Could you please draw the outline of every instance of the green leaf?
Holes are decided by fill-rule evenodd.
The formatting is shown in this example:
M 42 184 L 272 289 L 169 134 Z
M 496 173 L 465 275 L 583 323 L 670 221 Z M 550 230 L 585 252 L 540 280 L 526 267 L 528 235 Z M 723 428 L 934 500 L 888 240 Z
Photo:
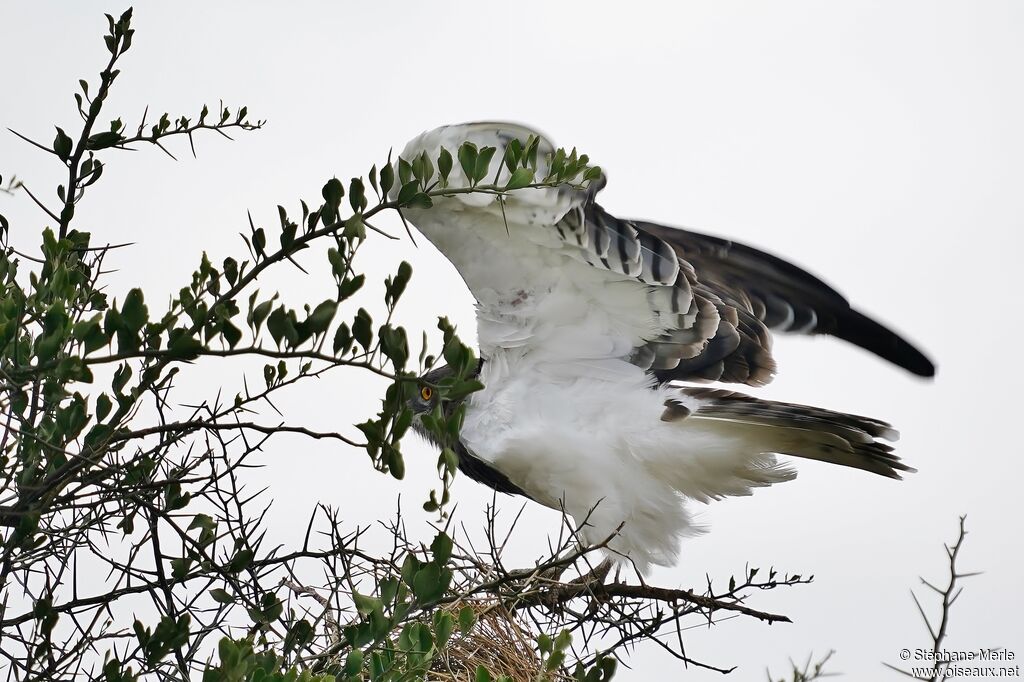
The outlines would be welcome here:
M 345 259 L 337 248 L 332 247 L 328 249 L 328 260 L 331 266 L 332 274 L 339 280 L 345 276 L 347 269 L 347 263 Z
M 127 364 L 121 364 L 115 371 L 111 385 L 116 395 L 122 395 L 123 389 L 131 378 L 133 373 L 132 368 Z
M 384 456 L 388 469 L 395 480 L 403 480 L 405 473 L 405 463 L 400 450 L 386 442 L 384 445 Z
M 347 299 L 356 293 L 363 285 L 365 281 L 365 275 L 361 274 L 354 277 L 344 280 L 340 283 L 338 288 L 339 292 L 339 296 L 343 299 Z
M 537 157 L 539 148 L 540 138 L 537 136 L 531 134 L 527 141 L 524 155 L 525 165 L 536 169 L 537 165 Z
M 372 319 L 369 313 L 361 307 L 358 311 L 352 327 L 352 333 L 356 341 L 362 346 L 365 351 L 369 350 L 371 344 L 373 332 L 372 331 Z
M 411 181 L 412 177 L 412 168 L 410 163 L 406 160 L 400 157 L 398 161 L 398 179 L 400 185 L 404 185 Z
M 186 557 L 184 558 L 171 559 L 172 574 L 172 578 L 179 580 L 185 577 L 188 573 L 192 560 Z
M 337 220 L 337 214 L 340 203 L 344 195 L 344 189 L 341 181 L 336 178 L 332 178 L 326 182 L 322 189 L 322 195 L 325 201 L 324 210 L 324 220 L 325 224 L 331 224 Z
M 325 332 L 333 319 L 337 309 L 337 303 L 333 300 L 325 300 L 316 306 L 316 308 L 311 312 L 306 321 L 307 326 L 312 333 L 317 334 Z
M 401 579 L 411 588 L 416 572 L 425 564 L 412 554 L 407 554 L 404 559 L 400 571 Z
M 412 201 L 414 197 L 420 194 L 418 184 L 413 180 L 402 185 L 397 198 L 398 203 L 402 205 L 407 205 Z
M 553 644 L 550 636 L 546 634 L 542 633 L 536 639 L 539 651 L 543 654 L 546 655 L 551 653 Z
M 144 296 L 142 290 L 138 288 L 133 288 L 127 295 L 124 303 L 120 311 L 122 320 L 132 331 L 137 332 L 144 326 L 148 319 L 148 310 L 144 303 Z
M 242 332 L 233 324 L 228 320 L 224 319 L 220 324 L 220 332 L 225 340 L 233 350 L 242 338 Z
M 223 267 L 222 267 L 225 277 L 230 285 L 234 285 L 237 280 L 238 274 L 238 263 L 234 258 L 228 257 L 223 261 Z
M 496 147 L 485 147 L 479 151 L 476 162 L 473 180 L 478 183 L 484 179 L 488 174 L 491 160 L 496 150 Z
M 217 603 L 224 604 L 229 604 L 234 602 L 233 597 L 225 590 L 221 588 L 212 589 L 209 594 Z
M 261 605 L 263 608 L 263 614 L 267 622 L 275 621 L 283 614 L 283 604 L 277 596 L 271 593 L 266 593 L 261 600 Z
M 400 264 L 394 277 L 389 279 L 386 283 L 386 292 L 385 299 L 388 306 L 393 307 L 403 294 L 410 279 L 412 274 L 412 268 L 410 264 L 403 260 Z
M 450 401 L 458 401 L 472 393 L 484 389 L 483 383 L 476 379 L 469 379 L 455 384 L 448 389 L 445 394 L 446 399 Z
M 204 347 L 187 329 L 181 328 L 174 328 L 169 334 L 169 340 L 167 346 L 167 353 L 170 358 L 177 359 L 193 359 L 197 357 Z
M 191 492 L 186 492 L 182 493 L 180 484 L 175 482 L 168 485 L 165 489 L 165 506 L 167 511 L 174 511 L 186 507 L 189 503 L 191 499 Z
M 365 616 L 378 609 L 382 608 L 382 604 L 379 599 L 369 596 L 364 595 L 354 591 L 352 594 L 354 604 L 358 613 Z
M 442 146 L 437 161 L 437 166 L 444 185 L 447 185 L 449 175 L 453 166 L 453 159 L 449 151 Z
M 513 190 L 525 187 L 532 183 L 534 178 L 534 173 L 533 169 L 527 168 L 518 168 L 513 172 L 506 185 L 505 190 Z
M 194 516 L 188 527 L 188 530 L 201 529 L 206 529 L 211 530 L 216 527 L 216 523 L 212 517 L 204 513 L 199 513 Z
M 279 217 L 282 229 L 279 240 L 282 250 L 290 252 L 294 242 L 298 227 L 297 224 L 289 220 L 285 209 L 279 205 Z
M 290 313 L 282 306 L 278 306 L 270 315 L 267 320 L 267 328 L 278 347 L 281 346 L 282 341 L 287 341 L 289 345 L 295 345 L 298 339 L 298 333 L 294 325 L 294 312 Z
M 594 166 L 587 169 L 584 174 L 583 179 L 585 181 L 592 181 L 597 179 L 601 177 L 602 173 L 601 167 Z
M 478 665 L 477 669 L 476 669 L 474 678 L 475 682 L 492 682 L 492 677 L 488 670 L 482 665 Z
M 363 182 L 361 178 L 353 178 L 350 184 L 349 195 L 350 205 L 354 213 L 360 213 L 364 211 L 367 205 L 367 201 L 365 197 L 365 190 Z
M 473 184 L 476 168 L 478 151 L 476 145 L 470 142 L 464 142 L 459 148 L 457 153 L 461 168 L 467 179 L 467 184 Z
M 351 347 L 353 339 L 351 335 L 347 324 L 343 323 L 338 327 L 334 338 L 333 349 L 335 355 L 342 355 L 348 352 Z
M 362 219 L 361 214 L 355 214 L 346 220 L 344 224 L 343 236 L 347 239 L 365 239 L 366 235 L 366 229 Z
M 383 604 L 393 604 L 397 595 L 399 583 L 395 578 L 385 578 L 380 581 L 378 588 L 378 593 Z
M 112 408 L 112 401 L 105 393 L 101 393 L 99 397 L 96 400 L 95 414 L 97 421 L 103 421 L 110 412 Z
M 408 202 L 408 206 L 412 208 L 429 208 L 433 205 L 433 201 L 430 196 L 422 192 L 417 192 Z
M 274 299 L 271 299 L 255 306 L 252 311 L 249 322 L 256 332 L 270 313 L 273 305 Z
M 369 181 L 376 194 L 380 197 L 380 191 L 377 178 L 378 174 L 376 164 L 374 164 L 369 172 Z
M 118 523 L 116 527 L 123 530 L 125 535 L 131 535 L 134 531 L 134 514 L 125 517 L 120 521 Z
M 522 153 L 522 143 L 517 139 L 513 139 L 506 145 L 503 158 L 506 167 L 511 175 L 519 165 Z
M 440 598 L 447 588 L 447 572 L 439 565 L 435 563 L 428 563 L 415 574 L 412 587 L 414 595 L 422 603 L 430 603 Z
M 59 127 L 56 127 L 56 135 L 53 144 L 53 149 L 61 160 L 66 162 L 71 156 L 73 143 L 70 137 Z
M 300 647 L 310 641 L 313 637 L 314 633 L 312 626 L 307 619 L 302 619 L 292 624 L 288 631 L 283 644 L 285 655 L 295 648 Z M 303 674 L 308 674 L 310 670 L 306 669 Z
M 413 412 L 408 409 L 402 409 L 395 421 L 393 428 L 393 434 L 396 439 L 400 439 L 407 431 L 411 424 L 413 416 Z
M 119 144 L 123 138 L 119 133 L 106 131 L 93 135 L 88 138 L 86 147 L 90 150 L 98 150 L 108 148 Z
M 449 473 L 454 474 L 458 467 L 459 461 L 458 454 L 453 449 L 446 447 L 442 449 L 442 451 L 440 459 L 442 460 L 445 468 Z
M 422 152 L 418 159 L 420 163 L 420 173 L 416 174 L 417 179 L 420 181 L 422 186 L 426 188 L 433 177 L 435 172 L 433 164 L 426 152 Z
M 439 532 L 433 541 L 430 547 L 434 563 L 443 564 L 447 563 L 451 556 L 453 547 L 453 542 L 449 536 L 443 532 Z
M 395 176 L 392 164 L 390 162 L 380 169 L 380 185 L 382 194 L 386 197 L 394 185 Z
M 352 649 L 347 656 L 344 667 L 342 671 L 342 676 L 346 679 L 357 675 L 362 669 L 364 656 L 362 651 L 358 649 Z
M 265 232 L 263 228 L 258 228 L 253 231 L 252 242 L 253 248 L 258 256 L 265 256 L 266 238 Z
M 254 557 L 252 550 L 246 549 L 240 549 L 230 561 L 227 567 L 227 570 L 232 573 L 237 573 L 246 569 L 251 565 Z
M 471 606 L 464 606 L 460 609 L 458 617 L 460 632 L 466 634 L 473 628 L 476 622 L 476 614 Z

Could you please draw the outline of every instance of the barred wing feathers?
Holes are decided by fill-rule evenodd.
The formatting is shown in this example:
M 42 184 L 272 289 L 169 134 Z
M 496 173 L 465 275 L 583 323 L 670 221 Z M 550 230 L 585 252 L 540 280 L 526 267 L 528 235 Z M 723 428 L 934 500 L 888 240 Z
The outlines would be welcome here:
M 852 343 L 919 376 L 930 377 L 935 373 L 934 364 L 919 350 L 896 332 L 852 308 L 846 298 L 812 274 L 780 258 L 744 244 L 692 231 L 636 220 L 637 229 L 670 243 L 680 259 L 691 263 L 707 286 L 715 291 L 730 305 L 749 312 L 773 331 L 809 334 L 828 334 Z

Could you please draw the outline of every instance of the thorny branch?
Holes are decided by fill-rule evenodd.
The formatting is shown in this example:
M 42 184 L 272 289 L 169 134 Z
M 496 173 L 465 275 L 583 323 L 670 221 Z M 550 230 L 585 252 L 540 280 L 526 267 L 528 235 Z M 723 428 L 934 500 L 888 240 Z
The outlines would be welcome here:
M 940 598 L 939 616 L 937 622 L 928 616 L 916 593 L 911 589 L 912 598 L 931 639 L 931 653 L 932 669 L 927 679 L 931 682 L 941 682 L 949 678 L 950 659 L 944 655 L 943 644 L 946 638 L 952 607 L 964 589 L 958 582 L 964 579 L 980 575 L 982 572 L 961 572 L 956 565 L 967 534 L 966 525 L 966 515 L 959 517 L 958 537 L 952 546 L 944 545 L 948 561 L 948 579 L 945 587 L 939 587 L 922 577 L 920 582 Z M 888 663 L 883 663 L 886 667 L 913 679 L 921 679 L 910 672 Z

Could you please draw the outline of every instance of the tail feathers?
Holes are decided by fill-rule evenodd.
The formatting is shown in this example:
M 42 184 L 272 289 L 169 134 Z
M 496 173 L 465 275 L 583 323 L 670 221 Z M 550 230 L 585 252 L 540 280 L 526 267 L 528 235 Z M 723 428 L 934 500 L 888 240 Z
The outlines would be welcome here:
M 741 438 L 759 453 L 775 453 L 827 462 L 860 469 L 891 478 L 901 479 L 900 472 L 915 472 L 913 468 L 903 463 L 893 452 L 893 447 L 878 440 L 896 441 L 899 433 L 884 421 L 795 404 L 761 400 L 741 394 L 723 390 L 706 388 L 683 388 L 667 401 L 663 420 L 670 421 L 685 419 L 700 422 L 718 422 L 721 429 Z

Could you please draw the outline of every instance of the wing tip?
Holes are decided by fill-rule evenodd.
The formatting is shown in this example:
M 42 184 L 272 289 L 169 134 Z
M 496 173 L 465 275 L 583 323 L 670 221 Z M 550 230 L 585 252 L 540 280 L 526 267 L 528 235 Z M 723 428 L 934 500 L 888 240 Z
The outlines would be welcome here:
M 836 329 L 829 332 L 833 335 L 861 347 L 917 376 L 930 379 L 936 375 L 936 365 L 920 350 L 896 332 L 851 307 L 839 320 Z

